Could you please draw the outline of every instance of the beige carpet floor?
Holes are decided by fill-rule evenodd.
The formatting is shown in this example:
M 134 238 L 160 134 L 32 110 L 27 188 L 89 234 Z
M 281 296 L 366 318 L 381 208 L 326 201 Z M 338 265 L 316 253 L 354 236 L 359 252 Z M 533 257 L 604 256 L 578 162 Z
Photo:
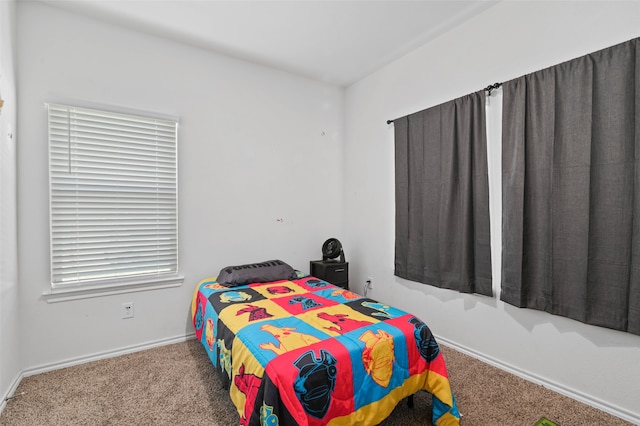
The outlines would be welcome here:
M 24 395 L 10 399 L 0 417 L 0 425 L 225 425 L 238 425 L 238 416 L 227 392 L 223 390 L 203 347 L 195 340 L 174 344 L 23 378 L 15 393 Z M 563 426 L 596 425 L 616 426 L 630 424 L 620 419 L 500 370 L 447 347 L 442 347 L 449 371 L 451 383 L 463 418 L 461 424 L 465 426 L 484 425 L 531 426 L 543 415 Z M 409 409 L 406 403 L 399 404 L 389 418 L 382 423 L 386 426 L 431 425 L 431 397 L 425 391 L 416 394 L 414 409 Z

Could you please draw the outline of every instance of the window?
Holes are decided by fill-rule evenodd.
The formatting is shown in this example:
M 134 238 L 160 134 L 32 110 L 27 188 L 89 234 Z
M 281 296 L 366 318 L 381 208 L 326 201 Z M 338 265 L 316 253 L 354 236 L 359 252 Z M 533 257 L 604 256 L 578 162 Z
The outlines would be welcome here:
M 177 220 L 177 122 L 173 121 L 69 106 L 48 104 L 50 192 L 51 271 L 52 289 L 106 287 L 120 286 L 176 276 L 178 271 Z

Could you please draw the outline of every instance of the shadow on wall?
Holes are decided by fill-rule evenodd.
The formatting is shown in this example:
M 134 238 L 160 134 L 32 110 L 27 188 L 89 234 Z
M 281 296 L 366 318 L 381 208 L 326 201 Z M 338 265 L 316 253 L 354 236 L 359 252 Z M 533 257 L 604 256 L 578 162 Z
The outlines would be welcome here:
M 492 297 L 476 294 L 461 293 L 454 290 L 444 289 L 429 285 L 404 279 L 394 276 L 395 283 L 408 291 L 409 298 L 413 294 L 422 294 L 428 297 L 432 297 L 443 303 L 462 300 L 464 304 L 464 310 L 468 311 L 476 308 L 478 304 L 488 306 L 496 309 L 499 303 L 496 297 Z
M 502 302 L 499 302 L 505 313 L 516 322 L 531 333 L 536 327 L 549 326 L 553 327 L 558 333 L 563 334 L 571 333 L 576 334 L 588 341 L 598 348 L 640 348 L 640 337 L 630 333 L 592 325 L 585 324 L 579 321 L 564 317 L 533 309 L 521 308 Z
M 640 348 L 640 336 L 616 330 L 585 324 L 575 320 L 532 309 L 517 307 L 500 301 L 499 296 L 489 297 L 481 295 L 460 293 L 452 290 L 442 289 L 429 285 L 394 277 L 396 285 L 400 286 L 404 289 L 403 294 L 409 299 L 422 297 L 433 298 L 444 304 L 462 301 L 464 306 L 464 311 L 470 311 L 483 306 L 503 312 L 517 324 L 531 333 L 538 327 L 551 326 L 560 334 L 575 333 L 598 348 Z

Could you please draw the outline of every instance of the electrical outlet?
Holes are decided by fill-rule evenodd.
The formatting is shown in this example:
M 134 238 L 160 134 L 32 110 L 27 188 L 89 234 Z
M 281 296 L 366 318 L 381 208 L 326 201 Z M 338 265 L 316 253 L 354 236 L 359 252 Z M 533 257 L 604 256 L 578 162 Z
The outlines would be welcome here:
M 122 304 L 122 318 L 124 319 L 129 318 L 133 318 L 134 316 L 134 303 L 132 302 L 127 302 Z
M 373 279 L 370 277 L 368 277 L 366 281 L 366 284 L 369 289 L 372 289 L 373 287 Z

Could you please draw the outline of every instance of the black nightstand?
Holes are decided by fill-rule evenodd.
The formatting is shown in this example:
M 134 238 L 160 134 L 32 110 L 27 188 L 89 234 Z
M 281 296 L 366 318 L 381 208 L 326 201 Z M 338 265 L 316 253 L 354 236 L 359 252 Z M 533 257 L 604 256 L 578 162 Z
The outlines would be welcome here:
M 343 262 L 327 260 L 319 260 L 315 261 L 310 261 L 310 274 L 313 276 L 348 290 L 348 262 Z

